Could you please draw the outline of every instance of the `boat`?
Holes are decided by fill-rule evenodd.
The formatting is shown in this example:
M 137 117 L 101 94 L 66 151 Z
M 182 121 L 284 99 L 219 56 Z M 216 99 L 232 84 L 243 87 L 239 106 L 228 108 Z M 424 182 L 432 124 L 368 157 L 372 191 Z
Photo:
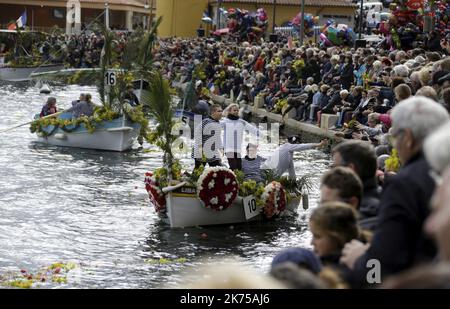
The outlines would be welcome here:
M 31 80 L 31 74 L 36 73 L 43 73 L 62 70 L 65 67 L 61 64 L 49 64 L 45 65 L 28 67 L 7 67 L 9 66 L 0 67 L 0 80 L 16 82 L 27 81 Z
M 204 207 L 201 201 L 197 196 L 195 187 L 184 186 L 166 194 L 166 216 L 163 220 L 170 224 L 171 228 L 218 225 L 244 223 L 248 222 L 261 221 L 265 220 L 260 209 L 256 207 L 252 207 L 251 198 L 245 198 L 239 195 L 230 207 L 221 211 L 217 211 Z M 286 210 L 283 214 L 284 216 L 296 213 L 302 197 L 293 197 L 287 204 Z
M 140 131 L 140 124 L 130 121 L 124 116 L 110 121 L 103 121 L 97 124 L 94 132 L 91 134 L 83 123 L 78 126 L 73 125 L 62 128 L 51 125 L 47 127 L 43 128 L 42 132 L 38 132 L 38 142 L 50 145 L 67 147 L 71 147 L 122 152 L 130 149 L 133 143 L 138 136 Z M 60 119 L 72 119 L 72 113 L 64 113 L 59 116 Z
M 38 42 L 43 40 L 49 35 L 38 31 L 30 31 L 24 30 L 20 31 L 14 30 L 8 30 L 0 29 L 0 41 L 4 41 L 9 48 L 14 51 L 15 49 L 15 55 L 13 58 L 16 65 L 13 66 L 6 62 L 5 54 L 0 55 L 0 80 L 16 82 L 31 80 L 31 74 L 36 73 L 42 73 L 52 71 L 58 71 L 64 68 L 63 63 L 54 63 L 48 62 L 43 63 L 39 59 L 39 57 L 34 57 L 31 52 L 31 49 L 26 50 L 25 47 L 16 43 L 22 40 L 33 41 L 37 38 Z M 24 61 L 20 63 L 19 58 Z M 38 66 L 36 62 L 41 63 Z

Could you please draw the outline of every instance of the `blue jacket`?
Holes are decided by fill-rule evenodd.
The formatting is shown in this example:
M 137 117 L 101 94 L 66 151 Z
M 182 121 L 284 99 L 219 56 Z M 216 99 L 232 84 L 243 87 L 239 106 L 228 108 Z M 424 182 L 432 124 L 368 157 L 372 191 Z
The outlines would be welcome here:
M 358 86 L 362 86 L 363 84 L 363 80 L 362 75 L 366 72 L 366 68 L 365 64 L 363 64 L 357 69 L 359 70 L 354 70 L 354 74 L 356 79 L 356 85 Z

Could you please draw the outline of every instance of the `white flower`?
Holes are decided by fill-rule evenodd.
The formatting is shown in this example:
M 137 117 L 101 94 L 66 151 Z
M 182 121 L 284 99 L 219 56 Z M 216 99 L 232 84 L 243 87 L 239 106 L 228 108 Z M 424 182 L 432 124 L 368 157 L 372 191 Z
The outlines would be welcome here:
M 211 180 L 208 185 L 208 186 L 209 189 L 213 189 L 215 185 L 215 181 L 213 180 Z
M 215 179 L 217 177 L 217 173 L 214 173 L 213 176 Z
M 225 194 L 225 201 L 228 203 L 231 198 L 232 198 L 233 194 L 234 193 L 227 193 L 229 194 Z
M 210 202 L 212 205 L 217 205 L 219 200 L 218 197 L 215 197 L 211 199 Z
M 224 180 L 224 184 L 227 185 L 230 183 L 231 179 L 229 178 L 225 178 Z

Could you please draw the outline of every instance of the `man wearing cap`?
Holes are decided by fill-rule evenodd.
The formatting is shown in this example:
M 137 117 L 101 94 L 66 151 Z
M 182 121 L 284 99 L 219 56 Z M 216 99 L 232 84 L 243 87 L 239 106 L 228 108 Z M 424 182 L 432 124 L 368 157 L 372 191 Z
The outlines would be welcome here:
M 301 139 L 299 136 L 292 136 L 288 138 L 288 143 L 282 145 L 275 150 L 273 155 L 266 160 L 261 166 L 261 169 L 268 169 L 273 171 L 276 177 L 281 177 L 285 172 L 289 172 L 289 178 L 294 179 L 296 178 L 295 167 L 294 169 L 293 153 L 297 151 L 301 151 L 320 148 L 328 145 L 328 141 L 326 138 L 319 143 L 301 144 L 300 145 Z

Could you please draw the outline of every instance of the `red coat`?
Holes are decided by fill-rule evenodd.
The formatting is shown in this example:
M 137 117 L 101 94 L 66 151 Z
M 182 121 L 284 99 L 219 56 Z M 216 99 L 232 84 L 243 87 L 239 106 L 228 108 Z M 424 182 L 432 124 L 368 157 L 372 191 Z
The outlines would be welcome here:
M 259 57 L 256 62 L 254 66 L 254 70 L 258 72 L 263 72 L 265 64 L 265 59 L 261 57 Z

